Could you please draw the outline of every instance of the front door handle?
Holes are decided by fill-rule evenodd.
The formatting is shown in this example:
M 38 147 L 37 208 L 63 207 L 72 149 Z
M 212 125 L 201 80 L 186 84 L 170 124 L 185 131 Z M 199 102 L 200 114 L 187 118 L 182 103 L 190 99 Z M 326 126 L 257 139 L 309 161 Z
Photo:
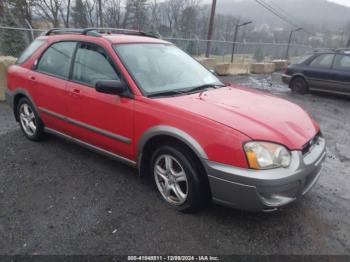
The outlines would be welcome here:
M 81 95 L 81 91 L 79 89 L 75 88 L 70 92 L 70 93 L 72 97 L 80 97 Z
M 29 79 L 33 81 L 37 80 L 36 79 L 35 76 L 29 76 Z

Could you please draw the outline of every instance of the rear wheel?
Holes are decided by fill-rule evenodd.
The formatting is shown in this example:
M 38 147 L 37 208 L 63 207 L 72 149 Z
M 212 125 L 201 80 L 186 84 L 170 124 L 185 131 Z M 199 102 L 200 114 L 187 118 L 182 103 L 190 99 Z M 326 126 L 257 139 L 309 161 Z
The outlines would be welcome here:
M 296 77 L 293 79 L 292 80 L 290 84 L 291 91 L 297 93 L 304 94 L 308 93 L 309 90 L 308 85 L 304 78 L 300 77 Z
M 44 134 L 44 131 L 42 122 L 39 117 L 34 107 L 30 101 L 26 98 L 21 98 L 17 106 L 17 115 L 20 125 L 22 131 L 27 138 L 34 141 L 38 141 L 42 139 Z
M 151 171 L 156 186 L 162 198 L 169 204 L 181 212 L 193 212 L 198 210 L 204 206 L 208 201 L 209 197 L 209 188 L 203 177 L 201 175 L 201 170 L 198 165 L 198 160 L 196 160 L 189 151 L 176 145 L 164 145 L 160 147 L 153 153 L 151 161 Z

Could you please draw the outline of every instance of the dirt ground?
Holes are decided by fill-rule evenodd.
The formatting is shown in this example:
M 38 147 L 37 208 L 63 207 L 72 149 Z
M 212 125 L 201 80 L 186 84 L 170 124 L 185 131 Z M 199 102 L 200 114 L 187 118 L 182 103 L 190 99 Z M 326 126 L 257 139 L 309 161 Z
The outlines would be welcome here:
M 11 111 L 4 103 L 0 104 L 0 254 L 168 254 L 350 254 L 350 98 L 318 94 L 294 95 L 281 82 L 278 73 L 271 76 L 225 77 L 224 81 L 231 81 L 255 88 L 262 89 L 301 105 L 320 123 L 327 142 L 327 156 L 321 178 L 312 191 L 301 200 L 280 211 L 272 213 L 251 213 L 234 210 L 212 204 L 200 213 L 189 215 L 176 212 L 163 203 L 151 184 L 139 178 L 135 170 L 58 138 L 50 136 L 44 142 L 36 143 L 26 140 L 14 120 Z

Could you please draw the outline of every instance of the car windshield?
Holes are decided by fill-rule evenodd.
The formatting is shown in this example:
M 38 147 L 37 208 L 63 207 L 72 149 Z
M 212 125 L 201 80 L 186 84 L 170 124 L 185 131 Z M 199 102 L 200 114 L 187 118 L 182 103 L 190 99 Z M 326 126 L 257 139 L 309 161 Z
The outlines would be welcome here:
M 210 87 L 222 86 L 223 84 L 208 70 L 190 56 L 173 45 L 169 44 L 150 44 L 120 44 L 114 45 L 114 48 L 126 67 L 145 95 L 150 96 L 160 94 L 175 94 L 204 89 Z

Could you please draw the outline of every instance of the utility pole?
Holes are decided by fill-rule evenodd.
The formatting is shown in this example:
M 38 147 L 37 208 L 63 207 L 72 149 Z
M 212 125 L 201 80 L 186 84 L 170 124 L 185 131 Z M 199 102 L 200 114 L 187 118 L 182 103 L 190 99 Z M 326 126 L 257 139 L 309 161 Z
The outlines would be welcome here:
M 103 28 L 103 24 L 102 9 L 102 5 L 101 1 L 103 0 L 98 0 L 99 10 L 99 21 L 100 19 L 99 23 L 100 23 L 99 27 L 102 28 Z
M 215 14 L 216 6 L 216 0 L 213 0 L 211 9 L 211 13 L 210 17 L 208 33 L 207 42 L 206 57 L 209 57 L 210 55 L 211 43 L 213 31 L 214 23 Z
M 286 59 L 289 59 L 289 54 L 290 46 L 292 39 L 293 33 L 304 29 L 302 28 L 298 28 L 294 30 L 291 30 L 289 38 L 288 43 L 286 54 Z
M 241 27 L 252 23 L 252 21 L 248 21 L 250 22 L 246 22 L 241 24 L 236 25 L 235 28 L 233 43 L 232 50 L 231 59 L 231 63 L 233 63 L 235 50 L 236 43 L 237 39 L 238 31 L 239 27 Z
M 67 8 L 66 21 L 66 25 L 68 29 L 69 27 L 69 22 L 70 12 L 71 4 L 71 0 L 68 0 Z

